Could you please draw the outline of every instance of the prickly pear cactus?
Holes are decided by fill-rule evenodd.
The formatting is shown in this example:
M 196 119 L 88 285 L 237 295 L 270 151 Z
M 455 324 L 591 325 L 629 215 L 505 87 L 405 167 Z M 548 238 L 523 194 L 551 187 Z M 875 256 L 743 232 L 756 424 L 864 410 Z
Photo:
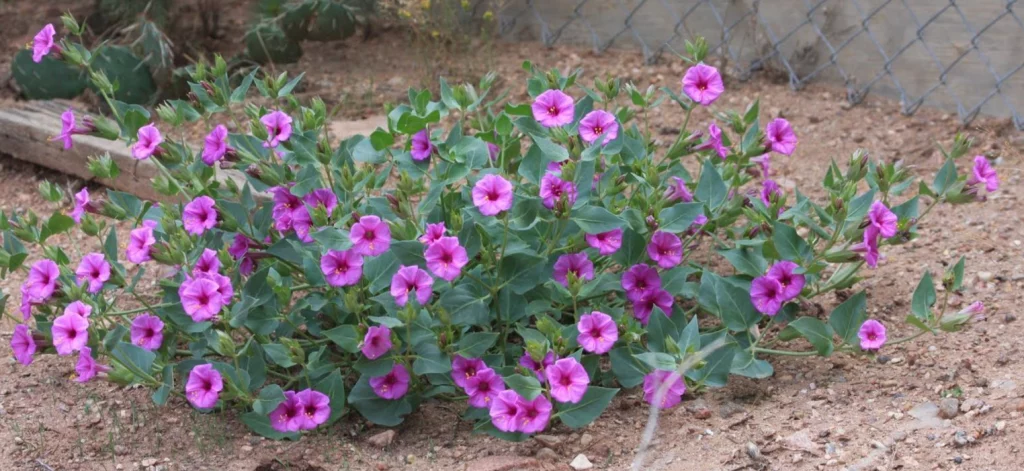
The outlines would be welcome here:
M 307 39 L 317 41 L 327 41 L 344 39 L 354 34 L 358 20 L 356 15 L 360 10 L 351 5 L 352 2 L 324 0 L 320 5 L 316 12 L 315 18 L 312 22 Z
M 87 85 L 87 78 L 81 70 L 48 56 L 38 64 L 32 61 L 32 52 L 28 50 L 21 50 L 15 56 L 11 65 L 12 76 L 25 98 L 32 99 L 38 99 L 73 98 L 81 94 Z
M 171 0 L 99 0 L 97 5 L 99 15 L 105 25 L 111 25 L 134 22 L 139 16 L 144 14 L 149 20 L 161 26 L 167 23 Z
M 279 63 L 292 63 L 298 61 L 302 54 L 301 45 L 287 36 L 280 26 L 273 22 L 262 22 L 253 26 L 245 35 L 244 40 L 247 56 L 254 61 L 262 64 L 270 62 Z
M 109 46 L 101 49 L 94 59 L 93 66 L 105 73 L 111 82 L 116 82 L 120 85 L 115 93 L 115 98 L 121 101 L 132 104 L 151 104 L 157 95 L 157 87 L 147 65 L 127 48 L 120 46 Z
M 319 3 L 315 0 L 307 0 L 300 3 L 291 4 L 285 7 L 279 21 L 281 28 L 287 37 L 294 41 L 301 41 L 306 39 L 314 12 Z

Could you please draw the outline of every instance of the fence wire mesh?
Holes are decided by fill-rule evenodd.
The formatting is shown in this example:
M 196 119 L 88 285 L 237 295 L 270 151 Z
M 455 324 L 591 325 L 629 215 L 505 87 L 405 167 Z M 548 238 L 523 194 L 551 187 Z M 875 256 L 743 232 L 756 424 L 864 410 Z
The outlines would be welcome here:
M 1024 129 L 1021 113 L 1024 101 L 1024 24 L 1019 0 L 480 0 L 475 6 L 490 9 L 496 14 L 498 34 L 506 40 L 537 40 L 550 47 L 557 44 L 589 45 L 598 53 L 614 47 L 639 48 L 648 64 L 683 50 L 684 41 L 698 35 L 706 37 L 711 53 L 719 58 L 727 73 L 744 81 L 758 70 L 785 74 L 794 90 L 810 82 L 823 79 L 844 84 L 849 102 L 857 104 L 870 92 L 899 97 L 904 114 L 912 114 L 923 104 L 956 110 L 961 122 L 968 123 L 981 113 L 1011 118 L 1017 129 Z

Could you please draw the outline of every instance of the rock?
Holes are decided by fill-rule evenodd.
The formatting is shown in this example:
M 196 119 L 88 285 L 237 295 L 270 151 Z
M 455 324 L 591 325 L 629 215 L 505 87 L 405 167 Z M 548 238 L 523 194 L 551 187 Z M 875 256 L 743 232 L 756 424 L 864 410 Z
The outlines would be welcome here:
M 724 418 L 729 418 L 733 416 L 738 414 L 745 413 L 746 409 L 738 404 L 731 402 L 727 402 L 721 406 L 719 411 L 720 415 Z
M 584 447 L 588 447 L 593 441 L 593 437 L 590 433 L 585 433 L 581 436 L 580 441 L 580 445 Z
M 986 282 L 990 281 L 994 278 L 994 274 L 992 272 L 982 271 L 977 273 L 978 278 L 982 281 Z
M 144 467 L 148 467 L 153 466 L 159 461 L 155 458 L 146 458 L 141 461 L 141 465 Z
M 1001 432 L 1005 430 L 1007 426 L 1007 422 L 1004 420 L 1000 420 L 995 423 L 995 427 L 997 431 Z
M 963 430 L 959 430 L 955 432 L 953 440 L 955 447 L 963 447 L 974 441 L 972 437 L 968 436 L 967 432 Z
M 959 401 L 955 398 L 945 398 L 940 402 L 938 416 L 944 419 L 952 419 L 956 417 L 959 409 Z
M 961 403 L 959 408 L 961 413 L 966 413 L 972 410 L 976 409 L 980 409 L 984 406 L 984 402 L 979 399 L 971 398 L 966 400 Z
M 752 460 L 756 461 L 760 460 L 762 456 L 760 450 L 755 444 L 751 442 L 747 442 L 745 450 L 748 456 Z
M 578 454 L 572 461 L 569 466 L 578 471 L 592 469 L 593 465 L 587 457 L 583 454 Z
M 816 455 L 821 455 L 822 451 L 820 445 L 814 442 L 810 437 L 810 432 L 806 429 L 794 433 L 788 436 L 783 439 L 783 446 L 794 451 L 800 451 Z
M 554 461 L 558 460 L 559 456 L 555 451 L 550 448 L 544 447 L 539 450 L 534 456 L 538 459 L 548 461 Z
M 368 442 L 373 445 L 381 448 L 389 446 L 393 441 L 397 434 L 395 430 L 386 430 L 373 436 L 368 439 Z
M 540 443 L 545 447 L 554 448 L 558 447 L 562 442 L 562 438 L 557 436 L 544 434 L 535 435 L 534 439 Z
M 416 459 L 415 455 L 410 454 L 406 456 L 405 460 L 407 464 L 412 464 L 414 463 Z
M 545 469 L 542 463 L 536 459 L 517 456 L 499 455 L 497 456 L 490 456 L 467 462 L 465 468 L 459 468 L 468 471 L 508 471 L 512 470 L 535 471 Z

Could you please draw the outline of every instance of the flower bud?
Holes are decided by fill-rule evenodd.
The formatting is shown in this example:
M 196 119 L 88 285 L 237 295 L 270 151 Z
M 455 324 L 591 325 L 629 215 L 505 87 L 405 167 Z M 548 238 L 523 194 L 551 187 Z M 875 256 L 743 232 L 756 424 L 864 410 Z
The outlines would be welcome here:
M 109 140 L 117 140 L 120 135 L 120 129 L 117 123 L 110 119 L 100 116 L 95 116 L 90 118 L 93 126 L 93 130 L 90 135 Z
M 965 324 L 969 322 L 976 322 L 984 319 L 984 307 L 983 303 L 975 301 L 962 310 L 955 313 L 946 313 L 940 319 L 940 329 L 947 332 L 953 332 L 957 331 Z
M 109 201 L 105 201 L 102 207 L 101 214 L 108 217 L 113 219 L 120 220 L 126 218 L 127 214 L 125 210 L 119 206 Z
M 656 219 L 653 215 L 648 215 L 645 219 L 646 224 L 650 230 L 655 231 L 658 229 L 659 225 L 658 221 Z
M 212 347 L 217 353 L 225 357 L 235 357 L 236 345 L 233 339 L 225 332 L 218 330 L 216 332 L 217 342 Z
M 546 355 L 548 350 L 546 345 L 540 342 L 534 341 L 527 341 L 526 350 L 532 360 L 533 359 L 536 363 L 541 363 Z
M 176 111 L 176 110 L 166 103 L 162 103 L 156 107 L 156 111 L 159 118 L 164 121 L 175 127 L 180 126 L 184 120 Z

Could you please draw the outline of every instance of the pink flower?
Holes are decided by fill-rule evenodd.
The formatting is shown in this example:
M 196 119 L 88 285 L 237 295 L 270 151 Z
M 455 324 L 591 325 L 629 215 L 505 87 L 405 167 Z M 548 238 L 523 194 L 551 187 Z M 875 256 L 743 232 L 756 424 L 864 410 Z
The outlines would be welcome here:
M 544 378 L 545 369 L 553 364 L 557 358 L 554 352 L 548 351 L 540 363 L 536 362 L 530 355 L 529 353 L 525 353 L 520 357 L 519 364 L 525 368 L 533 370 L 539 380 L 543 380 Z
M 762 276 L 754 279 L 751 284 L 750 292 L 751 300 L 756 309 L 763 314 L 770 316 L 774 316 L 779 310 L 785 301 L 785 288 L 776 278 L 768 276 Z
M 551 416 L 552 404 L 545 395 L 541 394 L 531 401 L 527 401 L 520 397 L 517 405 L 517 412 L 514 420 L 518 423 L 518 430 L 524 433 L 530 434 L 540 432 L 546 428 Z
M 285 400 L 278 405 L 273 411 L 268 414 L 268 418 L 272 426 L 276 431 L 284 433 L 290 433 L 299 431 L 305 424 L 304 405 L 297 396 L 294 391 L 284 391 Z
M 474 358 L 466 358 L 457 354 L 453 356 L 452 365 L 452 377 L 455 384 L 462 388 L 466 387 L 468 380 L 476 376 L 478 372 L 488 368 L 483 360 Z
M 723 145 L 722 136 L 722 131 L 713 121 L 709 126 L 709 139 L 694 149 L 699 150 L 713 150 L 718 154 L 720 158 L 725 159 L 729 153 L 729 149 Z
M 391 350 L 392 346 L 391 335 L 391 330 L 385 326 L 370 326 L 365 336 L 360 348 L 365 357 L 371 360 L 378 359 Z
M 361 217 L 357 223 L 353 225 L 350 231 L 350 239 L 353 245 L 353 249 L 357 254 L 365 256 L 376 256 L 385 252 L 389 249 L 391 240 L 391 234 L 389 226 L 377 216 L 371 215 Z
M 863 236 L 863 242 L 855 244 L 851 247 L 852 251 L 862 254 L 868 266 L 872 268 L 876 268 L 880 256 L 878 243 L 879 241 L 879 230 L 873 226 L 868 226 L 865 230 Z
M 468 402 L 470 406 L 480 408 L 488 408 L 495 400 L 500 392 L 506 389 L 502 378 L 498 375 L 490 368 L 484 368 L 474 375 L 465 380 L 465 390 L 469 398 Z
M 93 307 L 81 301 L 74 301 L 66 306 L 64 310 L 64 314 L 75 314 L 81 317 L 86 318 L 90 317 Z
M 410 152 L 413 160 L 420 161 L 428 159 L 434 151 L 435 147 L 431 141 L 429 131 L 425 129 L 416 133 L 411 140 L 411 148 Z
M 197 273 L 218 273 L 220 268 L 220 262 L 218 258 L 217 252 L 209 248 L 205 248 L 193 267 L 192 273 L 194 277 Z
M 484 216 L 495 216 L 503 211 L 507 211 L 512 207 L 514 195 L 512 184 L 504 178 L 495 174 L 488 174 L 479 180 L 475 185 L 472 191 L 472 198 L 474 204 Z
M 154 229 L 158 223 L 151 220 L 146 220 L 142 222 L 142 226 L 138 227 L 130 232 L 126 252 L 126 257 L 128 261 L 138 264 L 151 260 L 151 248 L 156 242 L 154 235 Z
M 285 187 L 274 187 L 269 190 L 273 195 L 274 205 L 272 211 L 272 217 L 274 221 L 274 228 L 283 233 L 292 228 L 294 216 L 296 212 L 305 210 L 301 199 L 291 193 L 289 189 Z
M 72 108 L 69 108 L 61 114 L 61 119 L 62 125 L 60 134 L 51 139 L 53 141 L 61 140 L 64 145 L 64 150 L 72 149 L 73 145 L 72 135 L 87 134 L 93 131 L 94 127 L 88 117 L 86 117 L 82 126 L 78 126 L 76 122 L 76 118 Z
M 594 266 L 584 251 L 579 253 L 565 254 L 560 256 L 554 265 L 553 279 L 564 286 L 568 287 L 569 283 L 567 275 L 571 272 L 578 280 L 585 281 L 594 279 Z
M 670 184 L 663 196 L 669 201 L 693 202 L 693 195 L 687 188 L 685 180 L 679 177 L 674 177 L 670 177 Z
M 681 402 L 681 397 L 686 391 L 686 387 L 685 383 L 678 373 L 674 371 L 656 370 L 644 376 L 643 388 L 644 392 L 644 400 L 653 406 L 658 399 L 659 390 L 664 386 L 665 390 L 661 397 L 660 401 L 657 405 L 659 409 L 665 409 L 673 407 Z
M 16 325 L 11 339 L 10 346 L 17 361 L 26 366 L 31 364 L 33 360 L 33 356 L 36 350 L 36 344 L 27 325 L 21 324 Z
M 565 403 L 578 403 L 582 398 L 588 389 L 590 378 L 583 366 L 574 357 L 568 357 L 557 360 L 551 367 L 546 369 L 546 378 L 550 387 L 551 397 L 557 401 Z
M 881 236 L 886 238 L 895 236 L 898 228 L 897 226 L 898 220 L 897 216 L 880 201 L 874 201 L 867 215 L 871 225 L 878 229 Z
M 585 239 L 590 247 L 597 249 L 600 255 L 605 256 L 610 255 L 618 251 L 622 244 L 622 239 L 623 229 L 614 229 L 610 231 L 596 234 L 586 234 Z
M 227 153 L 234 150 L 228 144 L 228 129 L 223 125 L 218 125 L 204 138 L 204 146 L 201 157 L 202 161 L 208 166 L 212 166 L 217 162 L 223 159 Z
M 560 201 L 564 197 L 570 207 L 575 203 L 577 196 L 577 189 L 575 184 L 570 181 L 564 181 L 552 173 L 548 173 L 541 179 L 539 195 L 543 200 L 544 206 L 550 209 L 554 208 L 556 203 Z
M 52 296 L 56 289 L 59 275 L 59 269 L 56 263 L 48 259 L 43 259 L 33 264 L 30 268 L 28 276 L 23 286 L 24 288 L 23 295 L 27 295 L 31 300 L 33 304 L 40 303 L 47 300 Z
M 44 56 L 48 55 L 55 46 L 54 42 L 55 30 L 54 26 L 51 24 L 47 24 L 33 37 L 32 54 L 32 58 L 35 63 L 40 63 Z
M 242 234 L 235 234 L 232 245 L 227 249 L 230 256 L 237 260 L 247 256 L 250 248 L 256 246 L 256 242 Z
M 765 146 L 767 150 L 779 153 L 785 155 L 792 155 L 798 142 L 798 140 L 789 122 L 782 118 L 775 118 L 765 127 Z
M 307 430 L 313 430 L 328 420 L 331 414 L 330 399 L 327 395 L 312 389 L 306 389 L 295 394 L 295 397 L 301 405 L 301 410 L 300 419 L 301 423 L 300 428 Z
M 84 383 L 89 381 L 101 373 L 105 373 L 111 369 L 109 366 L 100 364 L 96 362 L 91 353 L 91 348 L 87 346 L 83 346 L 79 353 L 79 358 L 75 368 L 78 375 L 77 382 Z
M 598 140 L 601 136 L 605 136 L 600 145 L 605 145 L 618 137 L 619 126 L 614 115 L 604 110 L 594 110 L 589 113 L 580 121 L 579 128 L 579 134 L 583 141 L 587 143 L 592 143 Z
M 292 118 L 282 111 L 274 111 L 261 117 L 260 120 L 266 129 L 268 136 L 268 140 L 262 145 L 266 148 L 276 148 L 280 143 L 288 141 L 292 132 Z
M 491 161 L 495 161 L 498 159 L 501 149 L 495 143 L 487 142 L 488 153 Z
M 877 320 L 869 319 L 863 323 L 858 332 L 858 336 L 860 339 L 860 345 L 863 350 L 868 351 L 877 351 L 884 345 L 887 339 L 885 326 Z
M 633 302 L 634 316 L 642 325 L 646 326 L 654 307 L 659 307 L 667 318 L 670 316 L 672 306 L 674 302 L 672 295 L 663 289 L 657 288 L 650 288 L 640 293 L 639 297 Z
M 159 131 L 152 122 L 142 127 L 138 130 L 136 143 L 132 145 L 131 150 L 133 158 L 140 160 L 145 160 L 161 151 L 160 146 L 164 139 Z
M 41 303 L 40 301 L 33 298 L 29 291 L 28 286 L 23 284 L 20 288 L 21 296 L 21 300 L 19 310 L 22 314 L 24 321 L 28 321 L 31 317 L 31 311 L 33 306 Z
M 410 377 L 408 372 L 404 366 L 400 364 L 395 364 L 390 372 L 383 376 L 369 378 L 369 384 L 377 395 L 384 399 L 391 400 L 395 400 L 399 399 L 405 395 L 409 388 Z
M 999 189 L 999 179 L 996 171 L 991 165 L 986 157 L 982 155 L 978 155 L 974 157 L 974 165 L 970 176 L 967 181 L 967 185 L 972 187 L 983 183 L 987 192 L 993 192 Z
M 199 409 L 208 409 L 214 407 L 218 401 L 220 392 L 223 390 L 223 381 L 221 373 L 214 369 L 212 365 L 208 364 L 202 364 L 194 366 L 189 374 L 185 388 L 186 398 L 193 406 Z
M 199 196 L 185 206 L 182 215 L 183 226 L 189 234 L 197 235 L 201 235 L 207 230 L 211 229 L 217 225 L 218 221 L 218 217 L 214 200 L 208 196 Z
M 782 195 L 782 192 L 777 183 L 770 179 L 765 179 L 762 184 L 762 188 L 759 195 L 761 200 L 766 207 L 770 207 L 772 202 L 773 197 Z
M 69 216 L 74 220 L 76 224 L 81 224 L 81 217 L 87 212 L 94 213 L 98 212 L 98 207 L 90 201 L 90 196 L 87 188 L 83 188 L 74 196 L 75 205 Z
M 111 269 L 110 265 L 105 259 L 104 255 L 100 253 L 91 253 L 84 256 L 76 270 L 76 278 L 79 286 L 88 281 L 88 286 L 87 291 L 92 294 L 97 293 L 101 291 L 104 283 L 110 279 L 111 275 Z
M 51 331 L 54 346 L 59 355 L 67 355 L 79 350 L 87 344 L 89 335 L 88 331 L 89 323 L 87 319 L 78 314 L 71 312 L 66 312 L 54 320 Z
M 560 90 L 552 89 L 544 92 L 537 96 L 531 106 L 534 118 L 544 127 L 556 127 L 566 125 L 572 123 L 574 118 L 574 99 Z
M 577 327 L 579 334 L 577 338 L 578 342 L 585 351 L 600 355 L 606 353 L 611 350 L 618 338 L 618 329 L 613 319 L 607 314 L 598 311 L 594 311 L 590 314 L 581 315 Z
M 425 245 L 429 246 L 441 238 L 445 236 L 446 230 L 444 221 L 439 223 L 428 223 L 423 235 L 418 240 Z
M 214 280 L 204 277 L 198 277 L 190 280 L 186 279 L 182 284 L 179 290 L 179 296 L 184 310 L 196 323 L 207 321 L 216 317 L 226 302 L 220 290 L 220 285 Z
M 306 205 L 313 209 L 320 207 L 323 207 L 327 216 L 331 216 L 338 203 L 336 194 L 330 188 L 321 188 L 313 190 L 302 198 Z
M 705 64 L 701 62 L 689 68 L 682 79 L 683 91 L 690 99 L 704 106 L 712 104 L 724 91 L 724 85 L 721 76 L 716 68 Z
M 661 281 L 660 276 L 655 269 L 645 264 L 638 264 L 631 267 L 623 274 L 621 282 L 622 286 L 626 293 L 627 299 L 633 302 L 637 301 L 643 293 L 650 289 L 657 288 L 661 288 Z
M 397 306 L 406 306 L 410 293 L 415 293 L 417 302 L 422 306 L 426 305 L 430 299 L 432 295 L 433 280 L 428 272 L 415 266 L 401 266 L 392 278 L 391 289 L 391 294 L 395 299 Z
M 320 267 L 329 285 L 337 287 L 343 287 L 357 284 L 362 276 L 363 258 L 352 250 L 339 251 L 333 250 L 329 250 L 321 259 Z
M 561 170 L 565 163 L 569 162 L 569 160 L 564 160 L 562 161 L 552 162 L 548 163 L 546 168 L 546 172 L 557 176 L 561 176 Z
M 802 274 L 796 274 L 795 271 L 800 266 L 792 261 L 780 261 L 770 267 L 766 275 L 768 277 L 776 280 L 781 285 L 782 289 L 781 298 L 783 302 L 793 299 L 799 296 L 805 284 L 805 276 Z
M 162 331 L 164 327 L 163 321 L 159 318 L 147 313 L 143 313 L 133 319 L 130 330 L 130 337 L 132 343 L 144 349 L 152 351 L 160 348 L 163 341 L 163 336 Z
M 647 252 L 651 259 L 657 262 L 658 266 L 664 269 L 668 269 L 681 264 L 683 252 L 682 241 L 674 234 L 657 230 L 653 235 L 650 242 L 647 247 Z
M 771 173 L 771 153 L 766 153 L 760 156 L 751 158 L 750 160 L 751 162 L 759 164 L 762 170 L 763 175 L 765 178 L 769 178 Z
M 491 405 L 489 412 L 493 425 L 499 430 L 510 433 L 519 431 L 520 427 L 517 418 L 519 410 L 519 405 L 522 401 L 521 395 L 510 389 L 506 389 L 499 392 L 495 397 Z
M 461 270 L 468 262 L 467 250 L 459 244 L 458 238 L 445 236 L 440 238 L 426 249 L 424 255 L 428 269 L 438 277 L 450 282 L 459 276 Z

